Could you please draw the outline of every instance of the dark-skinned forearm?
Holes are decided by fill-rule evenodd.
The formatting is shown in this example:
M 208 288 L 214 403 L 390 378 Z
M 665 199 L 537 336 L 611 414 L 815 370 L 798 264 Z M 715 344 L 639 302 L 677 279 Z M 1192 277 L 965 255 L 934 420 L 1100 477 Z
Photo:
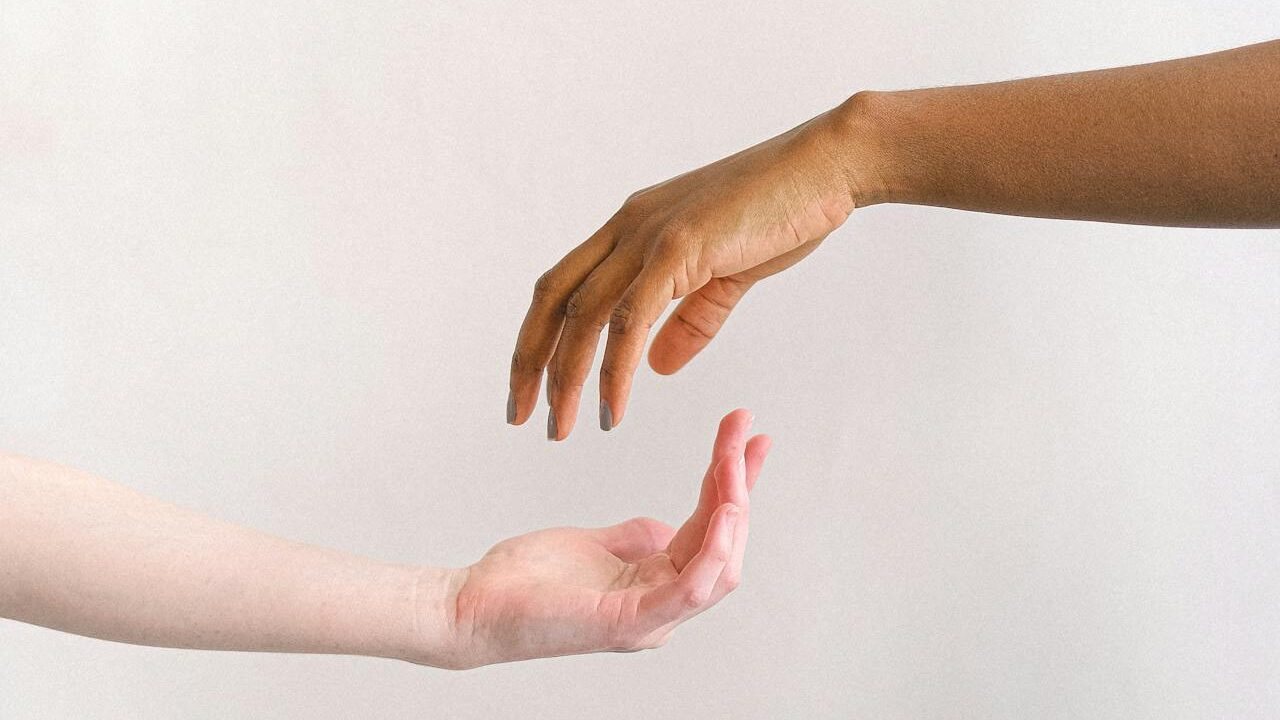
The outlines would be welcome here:
M 896 202 L 1019 215 L 1175 226 L 1280 227 L 1280 40 L 1212 54 L 1143 65 L 979 85 L 894 92 L 860 92 L 835 111 L 850 150 L 846 162 L 858 205 Z

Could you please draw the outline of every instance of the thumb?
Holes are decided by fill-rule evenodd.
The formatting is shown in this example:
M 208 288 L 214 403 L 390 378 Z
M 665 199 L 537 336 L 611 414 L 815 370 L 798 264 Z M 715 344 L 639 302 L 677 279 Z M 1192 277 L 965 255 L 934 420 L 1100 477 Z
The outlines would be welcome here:
M 710 342 L 723 326 L 733 309 L 752 285 L 751 281 L 728 277 L 714 278 L 701 288 L 685 297 L 663 325 L 652 342 L 648 356 L 650 366 L 659 374 L 671 374 L 679 370 Z

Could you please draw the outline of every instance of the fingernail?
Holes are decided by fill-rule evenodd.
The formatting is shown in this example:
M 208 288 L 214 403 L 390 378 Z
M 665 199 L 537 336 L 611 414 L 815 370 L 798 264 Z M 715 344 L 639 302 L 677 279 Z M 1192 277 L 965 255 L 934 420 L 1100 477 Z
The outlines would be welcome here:
M 553 441 L 557 439 L 558 434 L 557 423 L 554 408 L 548 411 L 547 430 L 547 439 Z
M 515 424 L 516 414 L 516 404 L 513 391 L 509 391 L 506 408 L 506 422 L 509 424 Z
M 613 417 L 611 408 L 605 400 L 601 399 L 599 409 L 599 416 L 600 426 L 603 431 L 610 431 L 613 426 Z

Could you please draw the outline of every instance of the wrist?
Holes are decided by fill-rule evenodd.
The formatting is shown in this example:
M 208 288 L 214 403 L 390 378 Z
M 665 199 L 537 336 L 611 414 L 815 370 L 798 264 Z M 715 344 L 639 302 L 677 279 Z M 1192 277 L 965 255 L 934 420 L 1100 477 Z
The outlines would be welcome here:
M 405 644 L 405 651 L 399 658 L 418 664 L 451 669 L 465 667 L 465 648 L 456 631 L 457 594 L 465 581 L 468 572 L 466 568 L 456 569 L 428 567 L 419 567 L 414 573 L 411 597 L 412 635 Z
M 896 139 L 902 118 L 902 109 L 894 93 L 863 91 L 855 94 L 827 113 L 827 126 L 833 138 L 833 147 L 856 207 L 895 202 L 911 202 L 911 173 L 905 171 L 900 144 Z

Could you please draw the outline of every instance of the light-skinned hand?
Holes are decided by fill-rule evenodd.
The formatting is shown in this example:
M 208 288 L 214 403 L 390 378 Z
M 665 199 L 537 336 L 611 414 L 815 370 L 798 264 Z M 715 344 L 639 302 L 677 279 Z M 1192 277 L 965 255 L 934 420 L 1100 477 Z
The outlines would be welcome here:
M 603 651 L 634 651 L 663 645 L 678 625 L 716 604 L 740 583 L 750 515 L 749 495 L 771 445 L 767 435 L 748 436 L 752 415 L 740 408 L 722 419 L 696 508 L 678 530 L 651 518 L 635 518 L 606 528 L 556 528 L 529 533 L 498 543 L 471 567 L 457 571 L 456 590 L 445 596 L 444 606 L 453 610 L 450 620 L 455 651 L 442 662 L 457 669 L 531 658 Z M 425 606 L 423 624 L 436 624 L 438 608 Z M 442 665 L 441 654 L 433 648 L 431 662 Z

